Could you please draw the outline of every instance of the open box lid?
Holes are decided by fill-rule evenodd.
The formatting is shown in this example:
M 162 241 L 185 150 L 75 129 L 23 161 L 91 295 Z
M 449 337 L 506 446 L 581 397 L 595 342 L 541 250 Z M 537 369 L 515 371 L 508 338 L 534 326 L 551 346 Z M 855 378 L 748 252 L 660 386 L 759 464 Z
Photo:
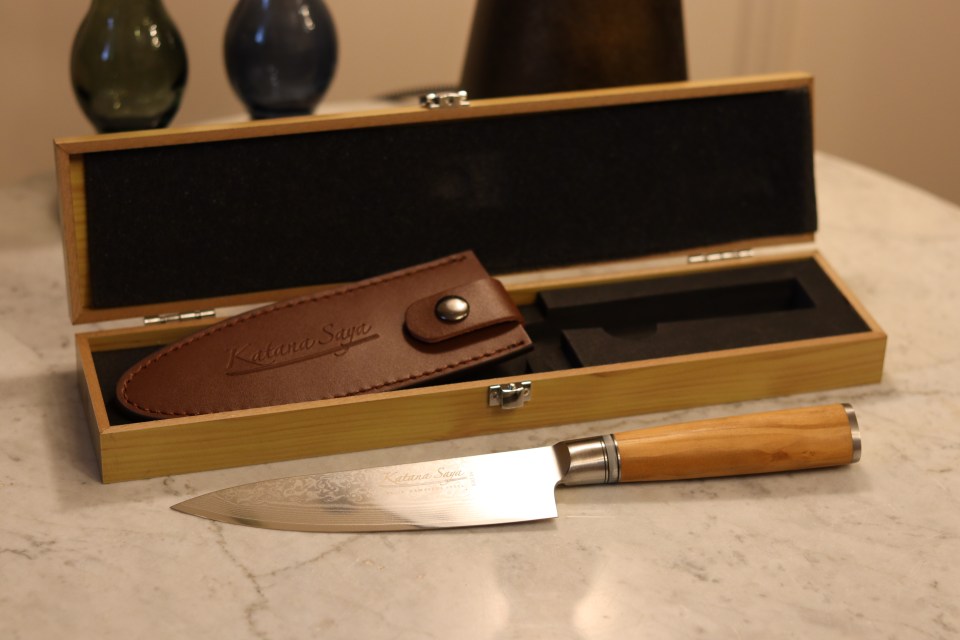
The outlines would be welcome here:
M 471 248 L 494 275 L 627 259 L 740 243 L 752 246 L 810 238 L 816 228 L 810 76 L 802 73 L 716 81 L 676 83 L 475 101 L 471 106 L 441 109 L 414 108 L 55 140 L 71 317 L 77 323 L 277 300 L 322 285 L 356 280 Z

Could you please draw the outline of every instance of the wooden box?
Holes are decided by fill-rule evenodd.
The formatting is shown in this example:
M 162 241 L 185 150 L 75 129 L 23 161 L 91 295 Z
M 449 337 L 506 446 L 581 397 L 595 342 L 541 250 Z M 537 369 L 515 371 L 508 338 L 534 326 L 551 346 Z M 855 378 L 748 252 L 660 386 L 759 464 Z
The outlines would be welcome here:
M 885 335 L 812 246 L 816 220 L 812 165 L 811 78 L 803 73 L 485 100 L 454 108 L 417 108 L 56 140 L 56 150 L 71 317 L 76 324 L 139 318 L 132 325 L 84 332 L 76 336 L 79 376 L 103 483 L 553 425 L 878 382 L 884 365 Z M 459 382 L 354 397 L 183 418 L 134 422 L 112 408 L 112 387 L 120 372 L 149 351 L 216 321 L 199 310 L 264 303 L 439 257 L 472 248 L 522 306 L 551 295 L 585 295 L 599 287 L 680 288 L 692 278 L 737 279 L 747 270 L 813 270 L 834 301 L 817 310 L 816 334 L 792 311 L 764 314 L 758 336 L 749 337 L 738 318 L 709 330 L 678 322 L 681 346 L 670 352 L 658 335 L 609 339 L 651 345 L 650 357 L 537 372 L 500 367 Z M 835 330 L 834 307 L 854 320 Z M 723 288 L 702 294 L 722 307 Z M 527 395 L 507 385 L 530 382 Z

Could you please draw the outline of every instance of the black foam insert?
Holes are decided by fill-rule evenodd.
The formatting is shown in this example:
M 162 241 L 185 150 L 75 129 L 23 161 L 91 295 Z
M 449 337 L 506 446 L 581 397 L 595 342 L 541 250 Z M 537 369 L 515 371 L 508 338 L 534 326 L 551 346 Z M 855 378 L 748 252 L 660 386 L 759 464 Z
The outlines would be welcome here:
M 146 421 L 150 419 L 134 415 L 124 410 L 116 397 L 116 384 L 127 370 L 135 364 L 161 347 L 155 346 L 143 347 L 92 352 L 93 360 L 99 384 L 101 394 L 105 403 L 108 420 L 110 425 L 120 425 Z
M 538 326 L 530 326 L 530 330 L 554 335 L 546 344 L 567 356 L 567 367 L 591 366 L 861 332 L 869 327 L 813 259 L 801 261 L 600 286 L 542 292 L 538 299 L 543 318 Z
M 192 299 L 360 279 L 466 249 L 473 249 L 493 274 L 632 257 L 753 238 L 814 232 L 816 226 L 809 91 L 794 89 L 753 94 L 347 130 L 91 153 L 84 156 L 92 308 L 103 308 Z
M 493 378 L 510 379 L 533 373 L 734 348 L 869 331 L 865 322 L 813 259 L 780 263 L 720 270 L 687 275 L 542 292 L 534 304 L 522 306 L 526 328 L 534 342 L 534 350 L 509 360 L 479 368 L 440 383 Z M 124 412 L 115 399 L 114 387 L 124 371 L 157 348 L 149 347 L 93 353 L 93 358 L 111 424 L 125 424 L 140 420 Z
M 620 283 L 554 290 L 540 293 L 535 304 L 523 308 L 527 330 L 535 342 L 533 351 L 485 370 L 486 377 L 507 377 L 548 371 L 657 358 L 869 331 L 869 327 L 813 258 L 787 262 Z

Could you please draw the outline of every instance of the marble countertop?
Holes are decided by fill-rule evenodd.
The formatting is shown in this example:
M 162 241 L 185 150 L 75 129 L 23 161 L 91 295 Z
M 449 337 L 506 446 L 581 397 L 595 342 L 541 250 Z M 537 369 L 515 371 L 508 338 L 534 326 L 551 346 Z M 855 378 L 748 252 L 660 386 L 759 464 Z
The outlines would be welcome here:
M 960 635 L 960 275 L 960 208 L 907 185 L 842 160 L 819 154 L 816 163 L 821 217 L 818 247 L 890 336 L 884 378 L 880 385 L 577 425 L 109 485 L 100 484 L 75 381 L 73 328 L 68 321 L 53 176 L 0 188 L 0 639 L 284 638 L 951 638 Z M 560 519 L 492 528 L 361 535 L 278 532 L 220 524 L 171 511 L 168 506 L 199 493 L 258 479 L 542 445 L 572 437 L 703 418 L 837 401 L 854 403 L 864 432 L 862 462 L 840 469 L 730 479 L 558 489 Z

